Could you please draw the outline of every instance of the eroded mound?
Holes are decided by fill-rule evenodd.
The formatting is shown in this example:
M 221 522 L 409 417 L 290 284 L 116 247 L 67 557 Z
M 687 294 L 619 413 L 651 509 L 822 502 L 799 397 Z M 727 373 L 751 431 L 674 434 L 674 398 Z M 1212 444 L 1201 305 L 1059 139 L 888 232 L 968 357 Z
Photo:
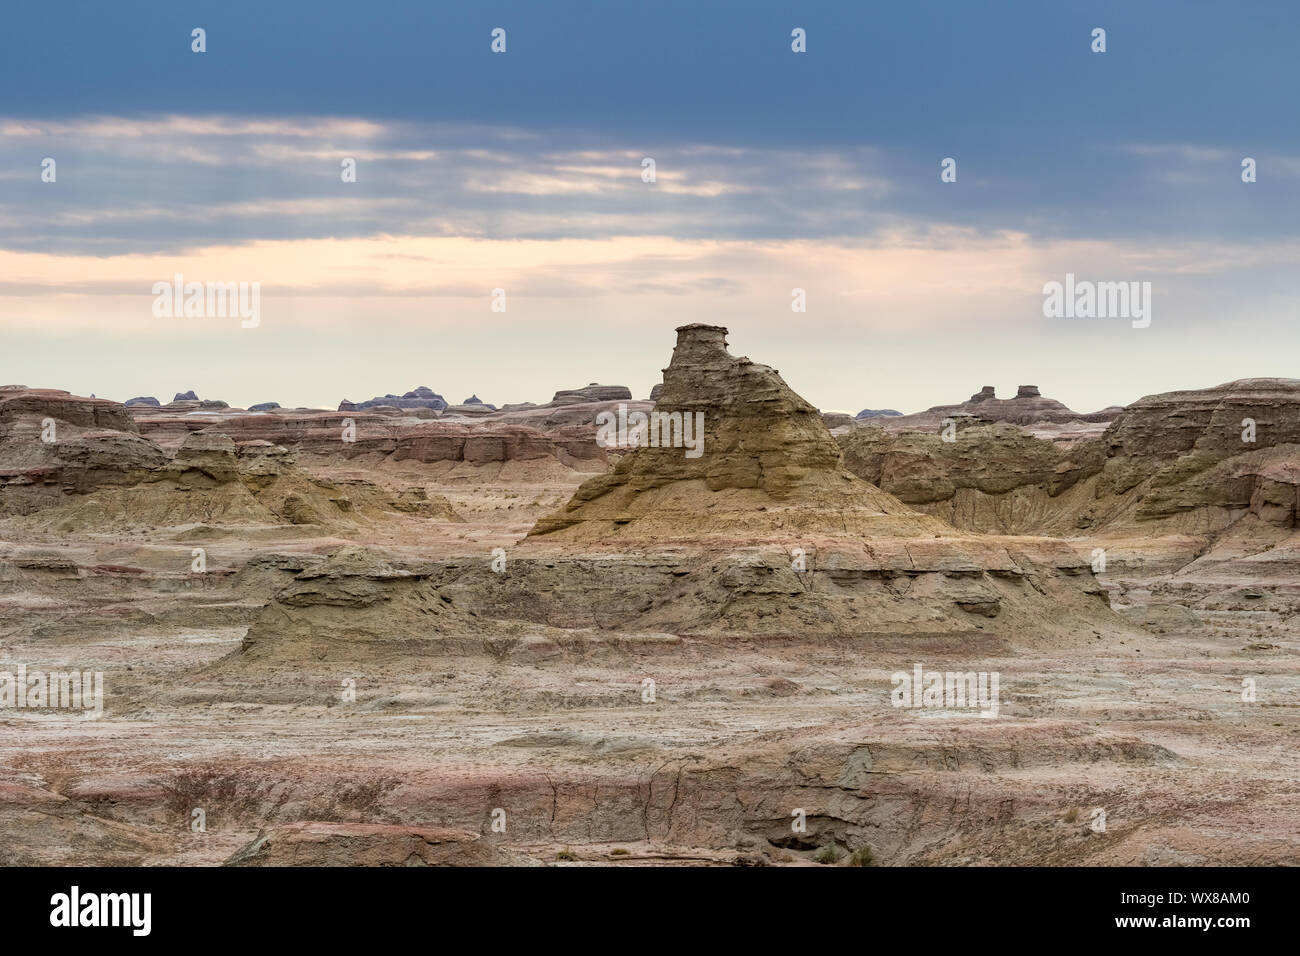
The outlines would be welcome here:
M 266 609 L 245 640 L 244 657 L 305 655 L 332 660 L 387 653 L 397 647 L 440 652 L 520 637 L 519 627 L 623 633 L 815 639 L 970 638 L 994 646 L 1088 644 L 1130 631 L 1113 612 L 1089 568 L 1072 549 L 1053 539 L 963 536 L 848 472 L 819 412 L 787 387 L 774 370 L 727 354 L 723 328 L 682 326 L 657 409 L 664 414 L 703 422 L 703 430 L 662 433 L 628 453 L 609 474 L 583 484 L 563 512 L 542 519 L 506 560 L 467 559 L 398 566 L 382 556 L 347 549 L 324 566 L 303 571 Z M 565 640 L 534 631 L 529 640 Z
M 943 524 L 918 513 L 849 472 L 818 410 L 790 389 L 773 369 L 727 353 L 724 328 L 697 324 L 682 327 L 644 441 L 606 474 L 583 483 L 563 510 L 539 521 L 530 534 L 555 541 L 592 543 L 764 538 L 774 535 L 813 534 L 893 536 L 931 536 L 944 532 Z
M 0 518 L 17 517 L 26 530 L 92 533 L 208 524 L 355 527 L 401 514 L 459 521 L 448 500 L 414 487 L 392 494 L 365 480 L 321 480 L 302 471 L 287 448 L 263 440 L 235 441 L 227 435 L 207 430 L 188 433 L 172 453 L 136 432 L 136 423 L 119 403 L 79 397 L 58 390 L 0 389 Z

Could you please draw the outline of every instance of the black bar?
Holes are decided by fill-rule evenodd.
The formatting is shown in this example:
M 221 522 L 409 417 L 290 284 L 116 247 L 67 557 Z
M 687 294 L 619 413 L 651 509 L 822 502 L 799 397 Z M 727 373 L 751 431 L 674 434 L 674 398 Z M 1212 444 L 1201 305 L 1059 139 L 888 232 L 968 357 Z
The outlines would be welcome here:
M 46 936 L 145 942 L 212 944 L 256 939 L 267 948 L 376 943 L 376 930 L 407 932 L 435 947 L 470 944 L 476 935 L 494 947 L 513 937 L 536 946 L 605 939 L 612 944 L 680 945 L 693 934 L 772 941 L 787 931 L 806 946 L 891 943 L 941 946 L 1127 938 L 1142 944 L 1198 939 L 1229 947 L 1262 930 L 1272 938 L 1286 930 L 1293 914 L 1283 912 L 1294 894 L 1295 871 L 1281 868 L 979 869 L 825 868 L 815 870 L 622 868 L 568 866 L 519 869 L 193 868 L 65 868 L 0 870 L 9 944 Z M 55 894 L 69 895 L 75 885 L 83 902 L 88 894 L 149 893 L 149 935 L 135 937 L 132 927 L 52 927 Z M 1120 925 L 1119 920 L 1149 920 L 1154 925 Z

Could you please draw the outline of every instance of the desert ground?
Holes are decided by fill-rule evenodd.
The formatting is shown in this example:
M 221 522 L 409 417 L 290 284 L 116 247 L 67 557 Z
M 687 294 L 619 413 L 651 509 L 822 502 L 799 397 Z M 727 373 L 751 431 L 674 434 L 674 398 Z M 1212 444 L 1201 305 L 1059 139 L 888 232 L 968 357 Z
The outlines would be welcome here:
M 561 390 L 550 403 L 501 409 L 449 404 L 427 389 L 324 409 L 232 409 L 219 400 L 118 401 L 19 385 L 0 392 L 0 671 L 102 673 L 103 714 L 12 703 L 0 710 L 0 863 L 164 865 L 1239 865 L 1300 863 L 1300 539 L 1300 380 L 1262 379 L 1148 397 L 1127 407 L 1079 414 L 1025 386 L 1007 400 L 990 389 L 916 415 L 825 415 L 789 389 L 772 368 L 733 356 L 719 327 L 683 326 L 660 388 L 640 401 L 615 385 Z M 895 676 L 929 671 L 998 675 L 997 715 L 952 702 L 898 707 Z M 598 441 L 599 415 L 700 414 L 703 450 Z

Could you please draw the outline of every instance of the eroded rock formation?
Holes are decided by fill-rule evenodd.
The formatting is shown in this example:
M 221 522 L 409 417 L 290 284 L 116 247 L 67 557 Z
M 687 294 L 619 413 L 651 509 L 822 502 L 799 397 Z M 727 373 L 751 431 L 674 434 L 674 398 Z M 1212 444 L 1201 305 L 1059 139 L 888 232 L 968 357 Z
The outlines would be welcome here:
M 1105 423 L 1114 420 L 1123 409 L 1117 405 L 1093 413 L 1082 413 L 1071 410 L 1061 402 L 1041 396 L 1037 386 L 1020 386 L 1015 397 L 1010 399 L 997 399 L 995 387 L 986 385 L 961 404 L 935 406 L 922 412 L 908 415 L 889 415 L 880 423 L 893 430 L 935 428 L 943 419 L 970 416 L 979 423 L 990 424 L 1002 422 L 1025 426 L 1034 424 Z

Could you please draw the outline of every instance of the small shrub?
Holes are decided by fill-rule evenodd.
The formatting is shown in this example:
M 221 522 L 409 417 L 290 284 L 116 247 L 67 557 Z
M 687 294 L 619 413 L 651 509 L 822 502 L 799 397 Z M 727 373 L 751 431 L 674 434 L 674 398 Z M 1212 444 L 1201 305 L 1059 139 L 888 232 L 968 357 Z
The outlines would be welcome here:
M 578 858 L 568 849 L 557 852 L 555 859 L 558 861 L 574 861 Z
M 834 864 L 841 858 L 841 854 L 837 847 L 831 844 L 819 849 L 813 856 L 813 861 L 823 864 Z
M 873 865 L 874 861 L 874 857 L 870 846 L 863 846 L 851 853 L 847 862 L 848 866 L 864 867 Z

